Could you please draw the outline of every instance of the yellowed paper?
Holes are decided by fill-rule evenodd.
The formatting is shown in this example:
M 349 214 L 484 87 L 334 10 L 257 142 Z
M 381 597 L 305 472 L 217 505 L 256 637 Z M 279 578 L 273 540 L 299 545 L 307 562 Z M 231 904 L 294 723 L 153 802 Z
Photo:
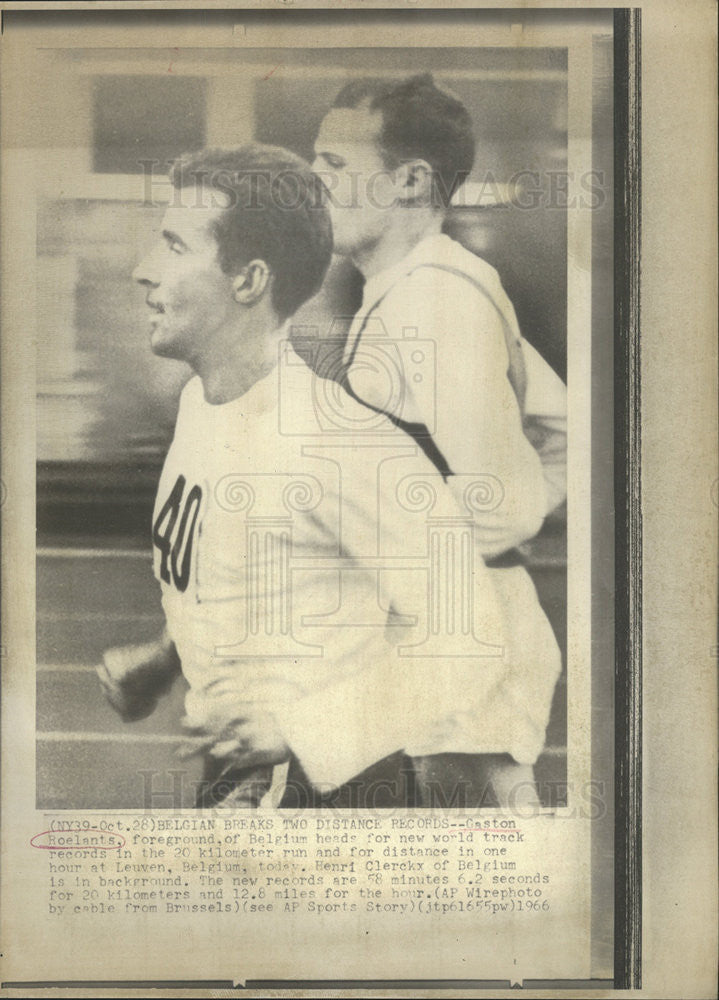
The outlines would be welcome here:
M 217 9 L 217 17 L 174 18 L 167 3 L 157 19 L 110 17 L 128 5 L 74 5 L 79 21 L 33 19 L 26 5 L 3 4 L 2 68 L 3 444 L 3 992 L 12 995 L 74 983 L 67 996 L 128 981 L 154 993 L 222 996 L 242 985 L 253 995 L 311 995 L 314 981 L 341 995 L 394 995 L 402 980 L 427 997 L 484 988 L 497 995 L 519 983 L 531 996 L 559 988 L 569 996 L 613 995 L 615 869 L 612 506 L 613 169 L 613 19 L 605 9 L 442 6 L 446 17 L 413 3 L 344 5 L 342 18 L 294 19 L 282 10 Z M 146 162 L 180 153 L 156 141 L 162 116 L 190 145 L 231 146 L 257 139 L 312 154 L 310 133 L 343 83 L 369 76 L 400 77 L 429 70 L 481 117 L 479 164 L 453 208 L 454 235 L 492 259 L 512 293 L 525 337 L 560 367 L 568 385 L 568 514 L 554 513 L 526 551 L 529 569 L 563 653 L 563 670 L 536 773 L 540 799 L 525 801 L 518 782 L 503 805 L 458 805 L 456 786 L 440 786 L 431 807 L 276 808 L 280 792 L 253 810 L 193 807 L 203 777 L 199 760 L 179 761 L 183 691 L 178 683 L 153 716 L 123 725 L 105 707 L 94 669 L 105 647 L 150 639 L 164 624 L 145 540 L 134 511 L 153 498 L 188 370 L 151 353 L 132 269 L 151 246 L 171 192 L 160 169 L 128 167 L 127 149 Z M 716 35 L 708 3 L 642 7 L 642 306 L 643 734 L 641 991 L 649 996 L 712 996 L 716 946 L 715 671 L 716 657 L 716 300 L 712 133 Z M 336 259 L 323 292 L 294 318 L 294 334 L 330 335 L 352 301 Z M 342 739 L 342 719 L 323 717 L 329 745 Z

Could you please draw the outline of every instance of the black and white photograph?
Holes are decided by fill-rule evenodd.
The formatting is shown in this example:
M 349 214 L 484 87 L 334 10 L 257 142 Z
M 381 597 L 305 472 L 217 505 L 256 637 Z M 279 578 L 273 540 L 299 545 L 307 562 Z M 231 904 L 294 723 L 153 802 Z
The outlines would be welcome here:
M 5 792 L 18 818 L 15 871 L 32 885 L 10 940 L 39 919 L 49 945 L 32 970 L 15 958 L 11 983 L 274 989 L 415 982 L 422 988 L 640 990 L 642 983 L 642 548 L 639 332 L 639 12 L 606 8 L 425 8 L 410 1 L 377 9 L 146 9 L 5 10 L 3 270 L 11 295 L 2 337 L 14 442 L 3 470 L 3 516 L 21 527 L 10 546 L 29 581 L 12 594 L 8 555 L 4 575 Z M 143 953 L 133 963 L 107 949 L 124 933 Z
M 575 177 L 568 170 L 568 48 L 463 48 L 305 49 L 190 51 L 53 51 L 58 122 L 74 107 L 77 145 L 61 154 L 38 211 L 38 806 L 70 808 L 259 804 L 271 789 L 278 805 L 512 806 L 514 795 L 546 805 L 567 805 L 567 210 L 580 199 L 588 211 L 608 211 L 611 177 L 599 168 Z M 611 24 L 594 45 L 609 122 Z M 578 348 L 590 352 L 592 333 L 587 312 Z M 611 166 L 611 135 L 604 135 L 604 165 Z

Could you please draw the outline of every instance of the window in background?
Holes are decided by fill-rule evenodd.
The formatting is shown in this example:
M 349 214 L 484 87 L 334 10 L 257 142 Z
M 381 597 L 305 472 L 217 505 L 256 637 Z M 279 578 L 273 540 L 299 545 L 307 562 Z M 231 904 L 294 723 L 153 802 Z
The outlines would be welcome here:
M 200 77 L 184 76 L 97 76 L 93 82 L 93 168 L 96 173 L 139 174 L 144 172 L 143 161 L 156 160 L 161 170 L 166 169 L 166 164 L 184 152 L 200 148 L 205 144 L 206 100 L 206 80 Z

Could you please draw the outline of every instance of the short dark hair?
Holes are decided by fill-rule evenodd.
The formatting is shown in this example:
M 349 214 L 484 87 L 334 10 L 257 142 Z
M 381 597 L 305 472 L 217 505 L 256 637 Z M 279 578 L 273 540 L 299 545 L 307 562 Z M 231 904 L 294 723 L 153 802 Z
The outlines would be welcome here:
M 433 171 L 434 187 L 442 205 L 447 208 L 453 194 L 467 178 L 474 164 L 475 144 L 472 119 L 461 101 L 437 87 L 431 74 L 425 73 L 400 81 L 381 79 L 363 79 L 349 83 L 340 91 L 333 103 L 334 108 L 356 108 L 366 101 L 370 110 L 382 112 L 382 127 L 379 140 L 386 166 L 395 168 L 403 161 L 418 158 L 426 159 Z
M 223 272 L 234 275 L 253 258 L 263 259 L 273 273 L 272 303 L 282 320 L 290 316 L 320 288 L 330 263 L 332 251 L 332 228 L 323 184 L 303 159 L 280 147 L 251 143 L 232 149 L 211 148 L 183 155 L 171 166 L 170 179 L 175 189 L 202 184 L 228 195 L 229 205 L 214 222 L 213 231 L 218 244 L 218 259 Z

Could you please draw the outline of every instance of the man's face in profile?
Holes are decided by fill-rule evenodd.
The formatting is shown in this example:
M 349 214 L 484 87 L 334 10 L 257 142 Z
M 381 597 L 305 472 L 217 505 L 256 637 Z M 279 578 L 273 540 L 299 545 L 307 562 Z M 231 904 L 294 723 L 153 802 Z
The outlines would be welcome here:
M 372 247 L 382 234 L 388 222 L 388 210 L 397 202 L 392 173 L 385 165 L 379 144 L 382 121 L 381 113 L 370 111 L 365 103 L 356 108 L 336 108 L 331 110 L 322 122 L 315 143 L 313 168 L 329 189 L 335 253 L 350 256 Z
M 177 191 L 163 218 L 161 240 L 136 268 L 133 277 L 146 288 L 146 302 L 150 311 L 151 347 L 155 354 L 188 362 L 193 367 L 211 342 L 213 334 L 228 320 L 233 303 L 231 278 L 221 270 L 218 258 L 218 248 L 212 227 L 224 209 L 221 192 L 188 186 Z

